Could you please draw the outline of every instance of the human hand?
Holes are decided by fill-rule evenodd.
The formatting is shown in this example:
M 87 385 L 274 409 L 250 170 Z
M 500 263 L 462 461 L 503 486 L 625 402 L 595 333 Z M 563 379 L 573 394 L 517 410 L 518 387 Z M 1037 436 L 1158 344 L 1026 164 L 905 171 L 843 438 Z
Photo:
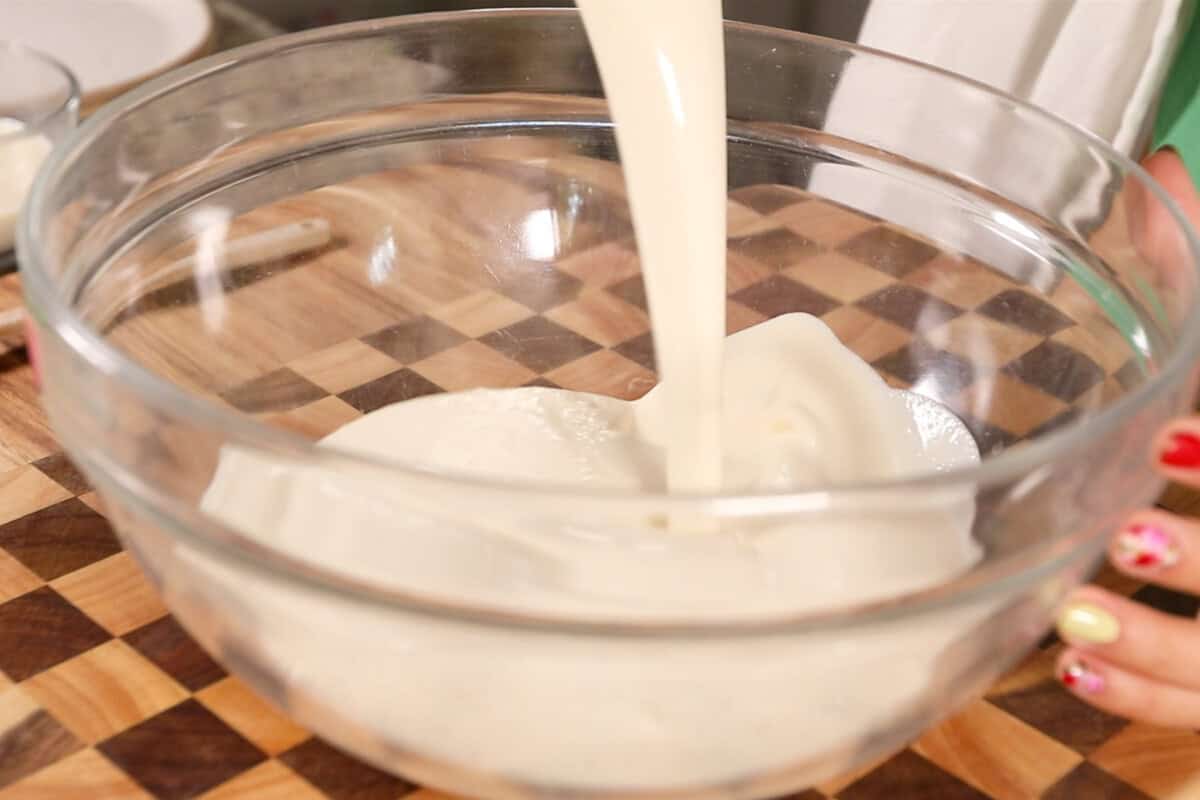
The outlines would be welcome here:
M 1070 690 L 1093 705 L 1116 715 L 1169 727 L 1200 728 L 1200 621 L 1160 612 L 1092 585 L 1076 591 L 1061 611 L 1057 627 L 1067 646 L 1058 661 L 1058 676 Z M 1200 521 L 1149 509 L 1133 515 L 1111 543 L 1110 559 L 1117 569 L 1136 578 L 1187 593 L 1200 594 Z M 1200 491 L 1200 415 L 1171 422 L 1155 442 L 1152 454 L 1158 470 L 1166 477 L 1186 487 Z M 1193 223 L 1200 227 L 1200 197 L 1180 157 L 1164 150 L 1148 158 L 1143 165 L 1172 194 Z M 1138 221 L 1134 236 L 1143 250 L 1154 254 L 1172 221 L 1150 216 Z

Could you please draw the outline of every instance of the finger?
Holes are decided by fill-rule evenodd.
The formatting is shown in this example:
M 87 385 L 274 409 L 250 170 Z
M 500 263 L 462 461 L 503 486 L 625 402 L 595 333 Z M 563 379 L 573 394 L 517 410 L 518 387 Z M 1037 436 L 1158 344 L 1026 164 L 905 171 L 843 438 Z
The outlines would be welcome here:
M 1192 594 L 1200 594 L 1200 523 L 1160 511 L 1146 511 L 1134 515 L 1113 540 L 1110 546 L 1110 560 L 1120 571 L 1143 580 Z
M 1152 177 L 1160 183 L 1175 200 L 1186 217 L 1195 225 L 1200 225 L 1200 194 L 1184 161 L 1173 149 L 1162 149 L 1143 160 L 1143 166 Z
M 1067 689 L 1090 704 L 1111 714 L 1163 727 L 1194 729 L 1200 726 L 1200 693 L 1155 681 L 1142 675 L 1128 671 L 1086 652 L 1068 648 L 1058 659 L 1057 676 Z
M 1173 421 L 1159 434 L 1154 443 L 1154 451 L 1159 471 L 1166 477 L 1184 486 L 1191 488 L 1200 488 L 1200 417 L 1190 417 Z
M 1182 688 L 1200 690 L 1200 625 L 1193 619 L 1168 615 L 1094 587 L 1087 587 L 1075 593 L 1059 613 L 1058 632 L 1069 645 L 1123 669 Z

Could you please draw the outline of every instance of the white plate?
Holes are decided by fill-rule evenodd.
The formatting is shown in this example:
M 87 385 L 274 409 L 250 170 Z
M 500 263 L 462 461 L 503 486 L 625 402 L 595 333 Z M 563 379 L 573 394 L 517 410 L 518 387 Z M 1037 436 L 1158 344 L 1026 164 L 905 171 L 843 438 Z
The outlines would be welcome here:
M 88 110 L 156 75 L 201 55 L 208 49 L 213 31 L 212 14 L 205 0 L 0 0 L 0 39 L 14 40 L 54 56 L 74 72 L 81 85 L 84 109 Z

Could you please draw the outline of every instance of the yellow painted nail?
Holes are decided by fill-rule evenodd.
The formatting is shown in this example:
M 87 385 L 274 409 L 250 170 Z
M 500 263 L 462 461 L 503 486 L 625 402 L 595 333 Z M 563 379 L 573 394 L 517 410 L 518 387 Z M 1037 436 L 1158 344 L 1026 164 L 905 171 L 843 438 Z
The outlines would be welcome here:
M 1100 645 L 1114 643 L 1120 637 L 1120 625 L 1116 617 L 1101 607 L 1088 603 L 1075 603 L 1067 606 L 1061 611 L 1057 623 L 1058 632 L 1066 640 L 1079 643 Z

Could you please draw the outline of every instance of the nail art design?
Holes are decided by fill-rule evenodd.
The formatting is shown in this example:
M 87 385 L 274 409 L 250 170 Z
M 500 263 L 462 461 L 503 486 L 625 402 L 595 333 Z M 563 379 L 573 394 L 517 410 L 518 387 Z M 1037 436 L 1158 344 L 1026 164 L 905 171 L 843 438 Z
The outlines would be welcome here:
M 1097 694 L 1105 689 L 1105 682 L 1103 677 L 1089 668 L 1086 664 L 1080 661 L 1073 661 L 1064 668 L 1060 675 L 1060 679 L 1065 686 L 1074 690 L 1089 694 Z
M 1177 432 L 1171 436 L 1167 446 L 1160 456 L 1160 462 L 1169 467 L 1187 469 L 1194 469 L 1200 467 L 1200 436 L 1184 432 Z
M 1065 607 L 1058 617 L 1057 626 L 1060 635 L 1069 642 L 1086 645 L 1106 645 L 1117 641 L 1120 636 L 1120 624 L 1116 617 L 1106 610 L 1092 603 L 1075 603 Z
M 1164 569 L 1171 567 L 1178 563 L 1180 555 L 1173 538 L 1162 528 L 1156 525 L 1135 524 L 1119 535 L 1117 542 L 1117 559 L 1126 567 L 1149 571 Z

